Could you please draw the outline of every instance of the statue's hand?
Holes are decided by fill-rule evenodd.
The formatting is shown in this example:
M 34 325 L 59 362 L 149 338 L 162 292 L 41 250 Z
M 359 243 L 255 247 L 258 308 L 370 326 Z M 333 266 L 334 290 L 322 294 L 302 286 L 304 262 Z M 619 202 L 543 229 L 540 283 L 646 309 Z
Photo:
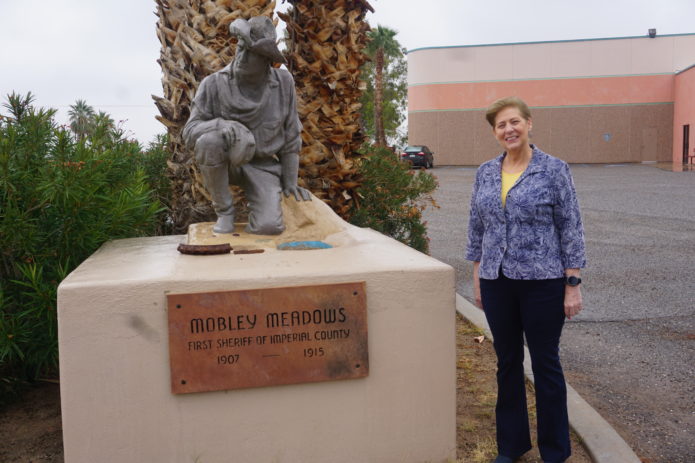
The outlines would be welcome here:
M 286 197 L 290 197 L 288 196 L 293 195 L 297 201 L 311 201 L 311 195 L 309 190 L 303 188 L 296 185 L 292 186 L 283 188 L 283 193 Z

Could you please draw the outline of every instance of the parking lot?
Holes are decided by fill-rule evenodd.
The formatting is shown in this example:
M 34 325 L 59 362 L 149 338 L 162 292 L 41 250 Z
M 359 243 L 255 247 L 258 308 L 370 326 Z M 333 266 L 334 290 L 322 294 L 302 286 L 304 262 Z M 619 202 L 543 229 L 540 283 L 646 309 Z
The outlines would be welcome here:
M 573 165 L 572 169 L 585 225 L 588 267 L 582 272 L 584 312 L 566 324 L 561 344 L 563 363 L 568 381 L 602 415 L 611 423 L 640 456 L 652 462 L 685 463 L 695 461 L 695 440 L 691 437 L 695 426 L 695 172 L 674 173 L 649 165 Z M 453 266 L 457 272 L 457 291 L 472 302 L 471 263 L 464 260 L 469 204 L 475 168 L 457 167 L 437 167 L 431 171 L 441 184 L 434 196 L 441 208 L 425 211 L 433 256 Z

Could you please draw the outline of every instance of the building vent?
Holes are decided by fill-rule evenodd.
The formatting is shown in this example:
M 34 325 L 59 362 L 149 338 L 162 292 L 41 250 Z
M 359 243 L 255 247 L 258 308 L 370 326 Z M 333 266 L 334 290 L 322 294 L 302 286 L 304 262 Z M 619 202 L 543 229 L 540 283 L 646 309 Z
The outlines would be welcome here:
M 652 28 L 648 29 L 648 34 L 650 38 L 655 38 L 656 36 L 656 30 L 655 28 Z

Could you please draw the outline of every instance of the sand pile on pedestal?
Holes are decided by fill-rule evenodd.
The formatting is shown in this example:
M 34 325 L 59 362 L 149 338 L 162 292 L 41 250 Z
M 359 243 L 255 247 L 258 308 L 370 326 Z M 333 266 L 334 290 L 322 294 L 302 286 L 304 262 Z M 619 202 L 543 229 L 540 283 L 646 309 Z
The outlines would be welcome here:
M 213 222 L 205 222 L 190 225 L 188 231 L 187 244 L 218 244 L 229 243 L 235 250 L 265 248 L 275 248 L 278 244 L 296 241 L 323 241 L 330 235 L 344 231 L 349 225 L 333 212 L 331 208 L 319 199 L 312 195 L 312 201 L 296 201 L 294 197 L 282 198 L 283 219 L 286 227 L 285 231 L 279 235 L 259 235 L 249 234 L 244 231 L 245 223 L 236 223 L 234 234 L 220 234 L 212 232 Z

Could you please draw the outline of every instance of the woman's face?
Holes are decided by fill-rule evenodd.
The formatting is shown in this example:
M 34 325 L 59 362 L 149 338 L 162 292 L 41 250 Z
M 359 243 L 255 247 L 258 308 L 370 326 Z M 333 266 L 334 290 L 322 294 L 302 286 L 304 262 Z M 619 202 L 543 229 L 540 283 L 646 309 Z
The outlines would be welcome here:
M 532 126 L 531 120 L 526 120 L 521 114 L 518 108 L 511 106 L 502 109 L 496 116 L 493 131 L 496 138 L 505 151 L 516 151 L 529 144 L 529 132 Z

